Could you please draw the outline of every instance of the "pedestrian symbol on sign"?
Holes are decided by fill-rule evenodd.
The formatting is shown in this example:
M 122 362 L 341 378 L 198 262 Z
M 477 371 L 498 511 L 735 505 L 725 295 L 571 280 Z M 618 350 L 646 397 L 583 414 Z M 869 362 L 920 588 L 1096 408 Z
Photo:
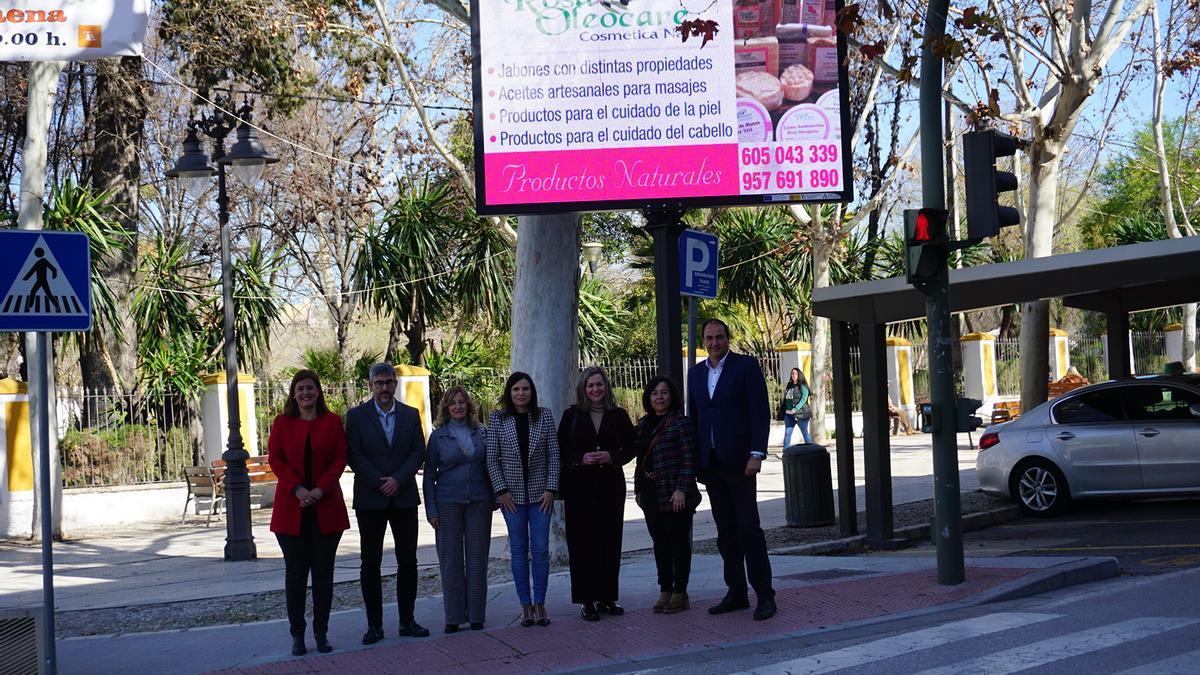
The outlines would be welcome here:
M 39 237 L 0 304 L 0 316 L 79 316 L 86 315 L 78 296 L 65 275 L 61 274 L 59 265 L 43 237 Z

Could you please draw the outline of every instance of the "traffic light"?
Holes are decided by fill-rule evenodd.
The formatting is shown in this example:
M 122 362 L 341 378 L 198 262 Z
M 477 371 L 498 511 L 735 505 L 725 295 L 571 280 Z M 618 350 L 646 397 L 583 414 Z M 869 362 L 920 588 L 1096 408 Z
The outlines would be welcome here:
M 947 222 L 949 213 L 943 209 L 925 208 L 927 209 L 909 209 L 904 212 L 906 256 L 906 281 L 911 284 L 920 286 L 937 282 L 947 263 L 948 252 Z
M 957 422 L 957 432 L 969 432 L 973 431 L 982 425 L 982 418 L 974 414 L 982 404 L 982 401 L 974 399 L 960 398 L 956 400 Z
M 997 235 L 1001 227 L 1019 224 L 1021 219 L 1019 211 L 1012 207 L 998 205 L 999 193 L 1014 191 L 1018 188 L 1016 176 L 1010 172 L 998 171 L 995 165 L 997 158 L 1013 156 L 1022 142 L 1013 136 L 991 129 L 964 134 L 963 141 L 966 193 L 966 209 L 969 239 L 981 239 Z

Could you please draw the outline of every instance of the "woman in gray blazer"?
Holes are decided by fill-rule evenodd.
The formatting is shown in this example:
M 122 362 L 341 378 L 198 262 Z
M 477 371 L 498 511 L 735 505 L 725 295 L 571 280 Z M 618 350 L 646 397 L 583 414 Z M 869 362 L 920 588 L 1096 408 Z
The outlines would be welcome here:
M 478 419 L 478 407 L 465 388 L 455 385 L 446 392 L 438 408 L 434 430 L 429 438 L 423 484 L 427 519 L 435 530 L 442 582 L 446 633 L 457 632 L 461 623 L 468 622 L 474 631 L 484 628 L 491 526 L 495 500 L 488 473 L 484 430 Z

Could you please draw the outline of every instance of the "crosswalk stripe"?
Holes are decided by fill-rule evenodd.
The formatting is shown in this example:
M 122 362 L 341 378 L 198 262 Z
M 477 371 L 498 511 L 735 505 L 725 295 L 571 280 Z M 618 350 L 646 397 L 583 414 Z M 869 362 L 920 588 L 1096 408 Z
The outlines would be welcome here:
M 769 665 L 747 672 L 756 675 L 792 673 L 824 673 L 889 659 L 900 655 L 1059 618 L 1059 614 L 1021 613 L 994 613 L 988 615 L 948 623 L 823 653 Z
M 1193 675 L 1197 670 L 1197 664 L 1200 660 L 1200 650 L 1193 651 L 1123 671 L 1117 675 Z
M 1185 618 L 1142 617 L 1056 637 L 998 652 L 972 660 L 925 671 L 920 675 L 962 675 L 974 673 L 993 675 L 1018 672 L 1125 643 L 1131 642 L 1188 626 L 1197 623 L 1200 619 Z

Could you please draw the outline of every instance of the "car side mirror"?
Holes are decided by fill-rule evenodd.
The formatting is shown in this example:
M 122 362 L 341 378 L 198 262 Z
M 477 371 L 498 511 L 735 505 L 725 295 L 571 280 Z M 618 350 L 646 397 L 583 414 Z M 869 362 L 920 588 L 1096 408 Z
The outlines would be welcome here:
M 1192 416 L 1200 418 L 1200 403 L 1196 404 L 1189 405 L 1189 410 Z

